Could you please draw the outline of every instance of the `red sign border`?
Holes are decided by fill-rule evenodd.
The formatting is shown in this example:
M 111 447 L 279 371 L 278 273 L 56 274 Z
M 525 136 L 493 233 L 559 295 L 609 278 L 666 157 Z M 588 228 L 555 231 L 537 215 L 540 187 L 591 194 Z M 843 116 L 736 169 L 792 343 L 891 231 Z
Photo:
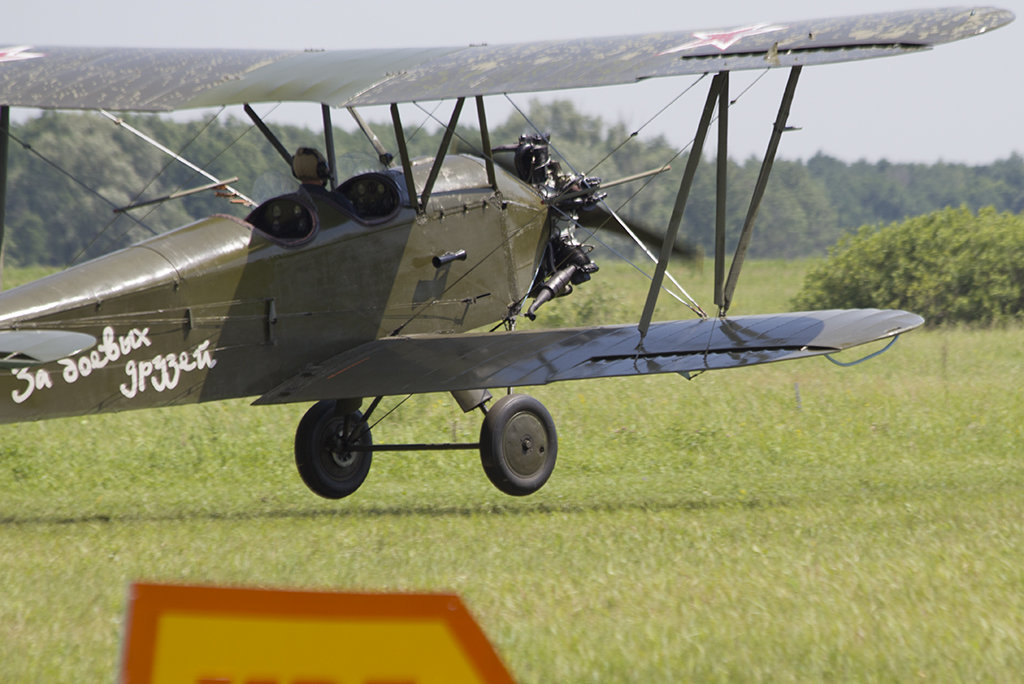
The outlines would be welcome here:
M 485 682 L 499 684 L 515 684 L 511 676 L 491 644 L 460 598 L 456 594 L 390 593 L 355 593 L 139 583 L 130 586 L 128 613 L 122 657 L 121 681 L 125 684 L 150 684 L 152 677 L 158 624 L 161 614 L 168 611 L 246 617 L 288 617 L 416 620 L 439 619 L 447 623 L 469 659 Z

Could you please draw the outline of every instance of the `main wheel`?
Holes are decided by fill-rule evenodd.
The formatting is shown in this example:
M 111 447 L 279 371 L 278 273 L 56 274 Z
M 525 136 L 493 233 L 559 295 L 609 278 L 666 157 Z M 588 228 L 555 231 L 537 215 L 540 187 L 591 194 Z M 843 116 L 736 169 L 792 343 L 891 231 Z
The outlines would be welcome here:
M 515 496 L 532 494 L 544 485 L 553 471 L 557 454 L 557 437 L 554 423 L 549 413 L 539 401 L 527 395 L 509 394 L 496 401 L 487 414 L 481 428 L 480 443 L 481 461 L 486 475 L 495 486 L 504 493 Z
M 325 498 L 338 499 L 349 495 L 356 491 L 366 478 L 372 462 L 372 451 L 366 448 L 372 446 L 371 434 L 359 411 L 338 414 L 336 401 L 323 400 L 311 407 L 300 421 L 295 438 L 295 457 L 298 470 L 303 481 L 313 492 Z

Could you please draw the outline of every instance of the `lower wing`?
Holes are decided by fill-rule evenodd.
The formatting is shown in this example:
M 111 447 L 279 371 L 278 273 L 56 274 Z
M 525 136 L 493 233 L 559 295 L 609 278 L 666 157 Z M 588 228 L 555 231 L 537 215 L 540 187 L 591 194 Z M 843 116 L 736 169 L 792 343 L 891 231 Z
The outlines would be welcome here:
M 661 373 L 688 373 L 760 364 L 832 353 L 866 343 L 892 337 L 922 325 L 922 317 L 899 310 L 854 309 L 658 322 L 642 339 L 635 325 L 623 325 L 531 331 L 389 337 L 369 342 L 308 367 L 258 399 L 256 404 L 265 404 L 489 388 L 539 385 L 566 380 Z

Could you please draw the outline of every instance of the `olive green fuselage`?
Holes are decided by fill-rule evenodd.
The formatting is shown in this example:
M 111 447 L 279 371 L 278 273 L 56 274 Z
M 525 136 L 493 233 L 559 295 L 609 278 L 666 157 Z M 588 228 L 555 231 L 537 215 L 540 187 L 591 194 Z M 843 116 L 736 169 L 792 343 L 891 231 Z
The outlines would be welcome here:
M 6 422 L 261 395 L 311 366 L 362 343 L 394 334 L 461 332 L 500 321 L 529 293 L 548 236 L 547 211 L 531 188 L 498 169 L 498 191 L 489 185 L 483 163 L 471 157 L 449 156 L 424 211 L 416 213 L 403 191 L 397 206 L 386 216 L 365 217 L 337 193 L 298 193 L 295 197 L 309 207 L 316 226 L 300 241 L 281 240 L 244 221 L 228 216 L 211 217 L 0 295 L 0 330 L 60 330 L 86 333 L 98 339 L 95 347 L 56 362 L 4 371 L 0 379 L 0 421 Z M 417 187 L 422 187 L 432 159 L 413 164 Z M 466 256 L 436 265 L 435 258 L 462 250 Z

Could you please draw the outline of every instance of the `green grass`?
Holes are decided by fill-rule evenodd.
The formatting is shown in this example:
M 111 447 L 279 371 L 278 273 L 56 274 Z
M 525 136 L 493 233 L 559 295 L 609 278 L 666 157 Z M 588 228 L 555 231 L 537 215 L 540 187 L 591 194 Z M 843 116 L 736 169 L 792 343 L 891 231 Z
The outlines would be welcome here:
M 843 370 L 820 359 L 704 374 L 692 381 L 672 376 L 567 383 L 527 390 L 547 404 L 559 425 L 560 461 L 548 486 L 529 498 L 507 498 L 489 485 L 473 453 L 379 455 L 364 487 L 350 499 L 331 503 L 306 492 L 293 469 L 290 440 L 304 406 L 251 408 L 243 401 L 0 427 L 0 682 L 109 682 L 116 672 L 127 588 L 132 580 L 341 590 L 454 591 L 462 596 L 519 682 L 672 682 L 684 680 L 1015 681 L 1024 669 L 1024 360 L 1021 328 L 993 330 L 922 330 L 906 336 L 878 360 Z M 475 440 L 480 416 L 461 414 L 448 396 L 414 397 L 376 431 L 378 441 Z M 606 267 L 570 298 L 547 306 L 586 308 L 624 321 L 636 316 L 645 286 L 622 269 Z M 736 312 L 786 310 L 806 265 L 754 262 L 741 280 Z M 683 270 L 679 274 L 705 303 L 709 273 Z M 683 315 L 662 303 L 661 316 Z M 559 313 L 570 324 L 580 314 Z

